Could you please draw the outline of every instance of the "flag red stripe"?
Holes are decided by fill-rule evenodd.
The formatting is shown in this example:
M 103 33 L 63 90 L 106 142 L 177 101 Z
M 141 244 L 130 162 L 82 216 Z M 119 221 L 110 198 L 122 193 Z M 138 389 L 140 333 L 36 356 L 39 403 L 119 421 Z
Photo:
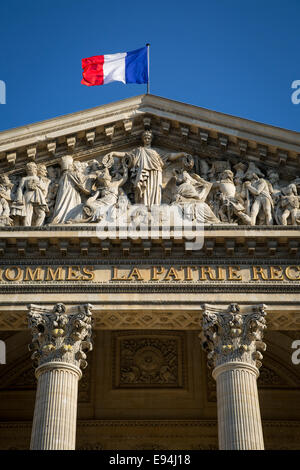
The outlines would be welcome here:
M 104 59 L 104 55 L 100 55 L 98 56 L 94 56 L 87 58 L 82 59 L 83 77 L 81 83 L 88 86 L 99 85 L 104 85 L 104 76 L 103 69 Z

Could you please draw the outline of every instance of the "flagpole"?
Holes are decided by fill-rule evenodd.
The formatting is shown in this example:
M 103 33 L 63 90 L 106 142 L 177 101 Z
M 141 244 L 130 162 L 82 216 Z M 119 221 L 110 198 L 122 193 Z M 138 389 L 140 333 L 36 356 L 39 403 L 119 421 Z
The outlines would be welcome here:
M 147 94 L 151 93 L 150 92 L 150 44 L 148 43 L 146 44 L 147 50 L 147 59 L 148 69 L 148 73 L 147 90 Z

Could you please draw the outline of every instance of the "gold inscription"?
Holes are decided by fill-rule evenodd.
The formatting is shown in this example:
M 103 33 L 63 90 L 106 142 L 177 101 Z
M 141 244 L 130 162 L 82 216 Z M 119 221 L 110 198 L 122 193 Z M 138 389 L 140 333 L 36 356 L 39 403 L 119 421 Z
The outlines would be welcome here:
M 61 266 L 60 266 L 55 270 L 49 267 L 47 269 L 47 273 L 46 280 L 63 280 L 63 271 Z
M 38 267 L 34 270 L 33 270 L 29 267 L 27 267 L 25 271 L 25 276 L 24 280 L 26 281 L 30 280 L 32 281 L 36 280 L 41 281 L 42 279 L 42 272 L 41 267 Z
M 6 280 L 11 281 L 17 281 L 21 279 L 22 275 L 22 271 L 20 267 L 14 267 L 16 266 L 9 268 L 5 269 L 4 274 Z
M 238 266 L 234 267 L 230 266 L 228 267 L 229 275 L 228 280 L 231 280 L 242 281 L 242 275 L 237 271 L 240 271 L 240 267 Z
M 183 266 L 178 265 L 130 266 L 80 266 L 72 265 L 70 266 L 3 266 L 0 270 L 0 282 L 15 282 L 19 281 L 34 282 L 41 282 L 45 281 L 56 282 L 60 281 L 77 282 L 105 282 L 124 281 L 155 282 L 164 282 L 172 283 L 187 282 L 197 283 L 224 282 L 228 281 L 235 282 L 295 282 L 300 281 L 300 266 L 294 265 L 287 266 L 273 265 L 269 266 L 263 265 L 246 266 L 192 265 Z

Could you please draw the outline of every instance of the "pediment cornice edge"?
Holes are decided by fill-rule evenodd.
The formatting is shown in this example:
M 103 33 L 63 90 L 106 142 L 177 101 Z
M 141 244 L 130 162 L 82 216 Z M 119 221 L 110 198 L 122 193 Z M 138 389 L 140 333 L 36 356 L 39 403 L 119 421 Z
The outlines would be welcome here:
M 170 134 L 170 130 L 174 129 L 178 131 L 183 143 L 188 144 L 190 139 L 199 146 L 208 144 L 212 138 L 222 150 L 227 151 L 230 145 L 235 146 L 239 155 L 245 156 L 248 151 L 258 154 L 258 160 L 266 161 L 269 153 L 281 164 L 285 164 L 287 160 L 291 158 L 293 166 L 300 166 L 300 133 L 279 128 L 227 115 L 191 105 L 170 100 L 152 95 L 141 95 L 136 97 L 64 116 L 59 117 L 42 122 L 6 131 L 0 133 L 0 156 L 8 170 L 13 169 L 21 152 L 25 153 L 25 159 L 35 159 L 41 149 L 53 155 L 57 152 L 58 144 L 70 137 L 75 143 L 84 136 L 87 142 L 94 144 L 93 133 L 100 129 L 114 144 L 113 128 L 116 126 L 123 127 L 124 136 L 134 133 L 141 127 L 142 117 L 147 116 L 157 124 L 155 131 L 163 135 Z M 70 150 L 66 144 L 65 154 Z M 71 141 L 70 149 L 74 150 Z

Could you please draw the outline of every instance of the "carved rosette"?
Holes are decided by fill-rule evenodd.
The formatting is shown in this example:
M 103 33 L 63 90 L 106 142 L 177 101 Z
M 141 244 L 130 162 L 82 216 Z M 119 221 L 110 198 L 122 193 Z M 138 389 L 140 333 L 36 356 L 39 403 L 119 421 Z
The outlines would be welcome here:
M 266 344 L 262 341 L 266 325 L 266 307 L 264 304 L 252 306 L 243 313 L 240 312 L 240 307 L 236 304 L 231 304 L 226 310 L 212 305 L 203 305 L 203 316 L 202 331 L 200 336 L 204 350 L 207 352 L 208 367 L 213 368 L 229 362 L 242 362 L 261 368 L 262 353 L 266 348 Z
M 66 306 L 62 303 L 58 303 L 50 310 L 44 307 L 32 304 L 28 305 L 28 314 L 29 326 L 32 331 L 33 338 L 32 342 L 29 346 L 29 350 L 33 352 L 32 357 L 35 368 L 50 362 L 62 362 L 77 366 L 79 368 L 83 369 L 87 366 L 86 353 L 92 350 L 91 332 L 92 328 L 92 305 L 86 304 L 77 306 L 75 311 L 66 314 Z

